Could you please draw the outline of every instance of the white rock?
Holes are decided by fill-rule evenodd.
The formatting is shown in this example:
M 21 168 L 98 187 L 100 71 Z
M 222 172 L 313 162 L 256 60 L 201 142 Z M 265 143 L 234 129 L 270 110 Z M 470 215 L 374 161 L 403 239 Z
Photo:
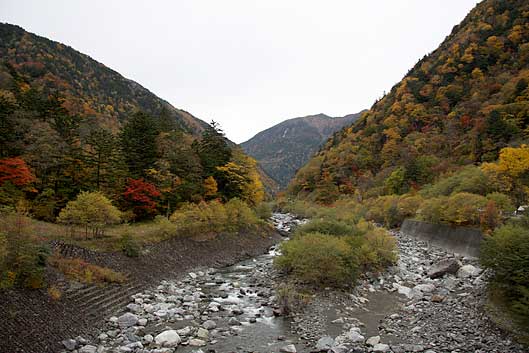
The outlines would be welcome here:
M 370 345 L 371 346 L 376 346 L 380 341 L 380 336 L 373 336 L 369 338 L 368 338 L 366 342 L 366 344 Z
M 65 347 L 67 350 L 72 351 L 76 348 L 77 344 L 77 342 L 75 340 L 71 339 L 65 339 L 67 340 L 63 340 L 62 343 Z
M 176 330 L 168 330 L 158 334 L 155 338 L 155 342 L 159 345 L 165 347 L 175 347 L 179 344 L 181 343 L 181 339 Z
M 389 352 L 390 350 L 390 349 L 389 345 L 380 343 L 378 344 L 376 344 L 373 348 L 373 352 Z
M 118 323 L 121 328 L 125 328 L 133 326 L 138 322 L 138 317 L 135 315 L 131 313 L 125 313 L 118 318 Z
M 419 291 L 425 293 L 430 293 L 434 291 L 435 290 L 435 286 L 432 284 L 419 284 L 414 287 L 413 290 Z
M 472 265 L 464 265 L 458 270 L 457 275 L 460 278 L 465 278 L 476 277 L 480 274 L 482 270 Z
M 191 346 L 196 346 L 198 347 L 207 345 L 205 344 L 207 343 L 203 340 L 194 338 L 196 339 L 190 339 L 189 344 Z
M 409 298 L 413 297 L 412 296 L 411 291 L 412 291 L 411 288 L 404 286 L 398 285 L 398 293 L 404 295 Z
M 147 344 L 149 344 L 153 342 L 154 341 L 154 337 L 152 335 L 148 334 L 143 337 L 143 341 Z
M 281 347 L 280 352 L 287 353 L 297 353 L 296 347 L 292 344 L 291 344 Z
M 199 328 L 196 335 L 198 336 L 196 337 L 203 339 L 207 339 L 209 335 L 209 331 L 203 328 Z
M 333 347 L 334 345 L 334 340 L 332 337 L 328 336 L 323 336 L 325 337 L 320 338 L 317 343 L 316 345 L 316 349 L 318 352 L 327 351 Z
M 210 330 L 216 328 L 217 325 L 216 324 L 213 320 L 206 320 L 202 325 L 205 329 Z
M 77 352 L 82 353 L 96 353 L 97 349 L 97 347 L 90 345 L 85 345 Z

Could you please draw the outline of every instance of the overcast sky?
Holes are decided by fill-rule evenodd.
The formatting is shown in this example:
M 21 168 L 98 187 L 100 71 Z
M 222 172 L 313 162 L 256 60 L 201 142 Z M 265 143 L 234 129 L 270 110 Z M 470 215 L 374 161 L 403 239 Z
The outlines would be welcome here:
M 369 108 L 385 91 L 389 91 L 421 57 L 435 49 L 450 32 L 476 4 L 477 0 L 379 0 L 375 1 L 331 0 L 175 0 L 171 1 L 79 0 L 0 0 L 0 21 L 20 25 L 29 31 L 69 45 L 139 83 L 177 107 L 183 109 L 208 122 L 213 119 L 221 123 L 228 137 L 236 142 L 243 142 L 262 130 L 290 118 L 319 113 L 341 116 Z

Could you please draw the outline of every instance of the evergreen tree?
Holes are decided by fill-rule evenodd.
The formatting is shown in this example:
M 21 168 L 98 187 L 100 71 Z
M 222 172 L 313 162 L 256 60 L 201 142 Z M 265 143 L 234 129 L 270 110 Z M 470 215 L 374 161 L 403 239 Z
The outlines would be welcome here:
M 204 131 L 202 135 L 202 140 L 195 145 L 204 170 L 205 177 L 217 175 L 217 167 L 223 166 L 230 161 L 232 154 L 231 148 L 229 147 L 223 132 L 219 124 L 214 121 L 212 121 L 209 128 Z
M 123 128 L 121 135 L 121 144 L 123 151 L 125 160 L 129 170 L 129 175 L 134 178 L 145 177 L 146 171 L 154 166 L 157 156 L 157 148 L 156 141 L 158 133 L 158 129 L 155 122 L 152 117 L 142 112 L 136 112 L 130 119 Z

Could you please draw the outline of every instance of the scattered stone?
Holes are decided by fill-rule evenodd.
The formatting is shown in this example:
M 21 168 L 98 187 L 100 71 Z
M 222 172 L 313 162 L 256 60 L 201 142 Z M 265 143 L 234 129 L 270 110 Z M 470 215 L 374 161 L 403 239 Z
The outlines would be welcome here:
M 82 353 L 96 353 L 97 351 L 97 347 L 92 345 L 85 345 L 77 352 Z
M 208 330 L 214 329 L 218 326 L 217 325 L 213 320 L 206 320 L 202 325 L 202 327 Z
M 482 270 L 472 265 L 468 264 L 461 267 L 457 272 L 457 277 L 462 278 L 467 278 L 476 277 L 480 274 Z
M 199 328 L 197 332 L 197 337 L 203 339 L 207 339 L 209 335 L 209 331 L 203 328 Z
M 444 302 L 442 301 L 446 298 L 444 296 L 435 294 L 433 296 L 432 294 L 431 300 L 432 302 L 439 303 Z
M 62 343 L 65 348 L 70 351 L 72 351 L 77 347 L 77 343 L 76 340 L 70 339 L 65 339 L 67 340 L 63 340 Z
M 125 313 L 118 318 L 118 323 L 121 328 L 127 328 L 136 325 L 137 321 L 138 323 L 138 318 L 135 314 L 129 313 Z
M 194 346 L 199 347 L 207 345 L 205 344 L 207 343 L 203 340 L 199 339 L 192 339 L 189 341 L 189 345 L 192 346 Z
M 319 352 L 326 352 L 334 346 L 334 340 L 332 337 L 328 336 L 323 336 L 325 337 L 320 338 L 317 343 L 316 346 L 316 351 Z
M 366 344 L 372 346 L 376 346 L 380 341 L 380 336 L 374 336 L 367 339 Z
M 284 346 L 280 348 L 280 352 L 287 353 L 297 353 L 296 347 L 292 344 L 291 344 Z
M 379 343 L 374 346 L 372 351 L 375 352 L 389 352 L 390 350 L 390 349 L 389 345 L 380 343 Z
M 163 347 L 175 347 L 179 344 L 181 343 L 181 339 L 176 330 L 167 330 L 157 335 L 154 339 L 157 345 L 159 345 Z
M 456 274 L 460 267 L 460 263 L 455 259 L 443 259 L 435 264 L 435 265 L 431 267 L 430 271 L 428 273 L 428 277 L 434 279 L 442 277 L 447 274 Z

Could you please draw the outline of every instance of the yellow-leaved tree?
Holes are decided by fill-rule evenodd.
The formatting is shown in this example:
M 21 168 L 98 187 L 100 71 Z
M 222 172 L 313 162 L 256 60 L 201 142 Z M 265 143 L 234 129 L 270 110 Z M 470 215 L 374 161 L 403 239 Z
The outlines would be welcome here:
M 218 189 L 218 185 L 216 181 L 213 177 L 214 176 L 210 176 L 205 179 L 203 184 L 204 190 L 204 194 L 207 200 L 215 197 L 217 195 Z
M 218 175 L 219 191 L 223 194 L 224 198 L 228 200 L 236 197 L 252 205 L 256 205 L 263 201 L 265 195 L 264 188 L 257 169 L 257 162 L 252 158 L 246 155 L 239 149 L 234 149 L 232 155 L 231 161 L 222 166 L 217 167 Z
M 494 163 L 485 163 L 481 166 L 483 170 L 502 192 L 509 194 L 515 200 L 518 205 L 525 204 L 529 196 L 529 146 L 525 145 L 518 147 L 509 147 L 503 148 L 500 152 L 498 161 Z

